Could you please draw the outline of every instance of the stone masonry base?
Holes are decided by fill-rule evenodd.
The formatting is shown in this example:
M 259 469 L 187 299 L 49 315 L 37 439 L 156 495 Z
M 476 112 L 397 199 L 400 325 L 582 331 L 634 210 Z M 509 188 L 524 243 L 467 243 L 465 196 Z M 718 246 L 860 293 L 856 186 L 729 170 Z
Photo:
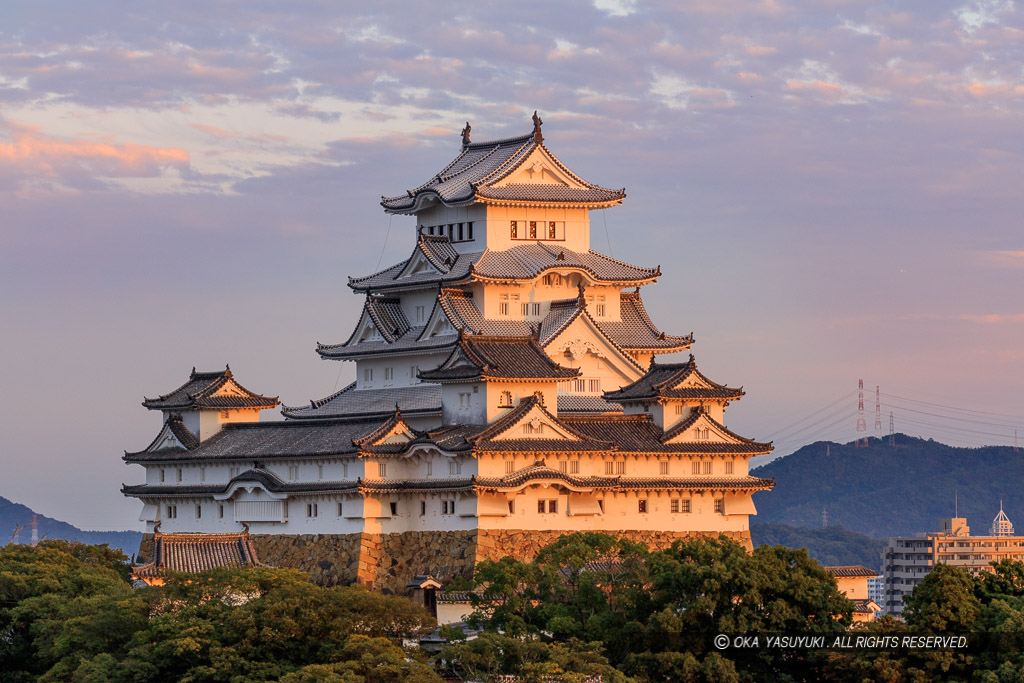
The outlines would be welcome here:
M 299 569 L 309 574 L 315 582 L 324 585 L 366 583 L 385 593 L 406 593 L 406 584 L 415 575 L 428 573 L 443 584 L 458 576 L 469 578 L 476 563 L 486 559 L 495 560 L 508 555 L 524 561 L 532 559 L 541 549 L 569 531 L 495 530 L 482 529 L 462 531 L 420 531 L 386 534 L 345 534 L 269 535 L 253 534 L 252 539 L 261 563 L 274 567 Z M 742 544 L 749 551 L 753 550 L 749 532 L 684 532 L 621 530 L 615 535 L 646 544 L 652 550 L 664 549 L 676 540 L 724 535 Z M 152 542 L 152 534 L 144 534 L 136 561 L 147 562 Z

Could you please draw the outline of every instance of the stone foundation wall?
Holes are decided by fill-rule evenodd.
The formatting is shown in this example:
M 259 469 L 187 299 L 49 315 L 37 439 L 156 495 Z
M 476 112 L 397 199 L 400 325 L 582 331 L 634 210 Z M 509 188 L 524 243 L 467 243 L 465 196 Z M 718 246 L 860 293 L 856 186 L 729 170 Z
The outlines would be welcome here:
M 151 533 L 144 533 L 140 542 L 139 550 L 136 556 L 136 564 L 144 564 L 151 561 L 150 554 L 152 551 L 152 546 L 154 535 Z
M 489 530 L 478 530 L 476 563 L 485 559 L 496 560 L 508 555 L 522 561 L 528 561 L 534 558 L 541 548 L 552 543 L 563 535 L 574 532 L 566 531 Z M 683 532 L 661 531 L 622 530 L 614 532 L 607 532 L 616 536 L 643 543 L 651 550 L 660 550 L 668 547 L 676 540 L 701 537 L 716 538 L 722 534 L 741 544 L 751 553 L 753 547 L 749 531 L 735 532 Z
M 477 562 L 485 559 L 496 560 L 508 555 L 522 561 L 529 561 L 544 547 L 570 531 L 489 530 L 417 531 L 388 534 L 322 534 L 288 535 L 255 534 L 251 537 L 260 562 L 273 567 L 298 569 L 309 574 L 315 582 L 324 585 L 366 583 L 383 592 L 405 594 L 408 581 L 417 574 L 429 574 L 443 584 L 458 576 L 470 577 Z M 624 530 L 614 534 L 644 544 L 653 550 L 666 548 L 675 540 L 698 537 L 716 537 L 724 535 L 742 544 L 749 551 L 753 550 L 749 532 L 685 532 Z M 136 560 L 139 564 L 149 561 L 153 535 L 144 534 Z
M 320 534 L 286 535 L 253 534 L 251 538 L 261 563 L 277 568 L 293 568 L 309 573 L 315 582 L 324 585 L 350 584 L 357 581 L 361 556 L 361 537 L 368 534 Z
M 404 593 L 409 579 L 418 574 L 428 574 L 444 584 L 456 576 L 471 577 L 477 555 L 476 547 L 477 531 L 461 531 L 418 531 L 380 535 L 376 537 L 380 561 L 371 580 L 375 588 L 387 592 Z

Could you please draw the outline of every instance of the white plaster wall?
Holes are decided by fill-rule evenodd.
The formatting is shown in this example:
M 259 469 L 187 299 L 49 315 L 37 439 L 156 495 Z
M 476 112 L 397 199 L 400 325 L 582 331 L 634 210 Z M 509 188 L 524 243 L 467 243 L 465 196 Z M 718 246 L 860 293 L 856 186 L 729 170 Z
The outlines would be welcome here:
M 431 226 L 439 227 L 444 226 L 445 230 L 444 234 L 448 234 L 447 229 L 448 224 L 454 225 L 455 240 L 457 240 L 457 225 L 463 222 L 464 238 L 467 237 L 467 222 L 473 222 L 473 239 L 453 242 L 455 249 L 461 253 L 483 252 L 487 245 L 487 211 L 485 205 L 474 205 L 459 207 L 449 207 L 442 204 L 436 204 L 418 212 L 416 219 L 416 235 L 420 229 Z
M 487 422 L 488 409 L 487 405 L 488 395 L 485 384 L 481 382 L 470 382 L 466 383 L 454 383 L 441 385 L 444 424 L 450 425 L 459 424 L 483 424 Z M 464 403 L 466 398 L 462 398 L 460 408 L 460 395 L 468 395 L 469 404 Z
M 588 251 L 590 242 L 590 228 L 589 211 L 585 209 L 565 209 L 557 208 L 488 206 L 487 211 L 487 245 L 490 250 L 502 250 L 523 244 L 538 242 L 564 247 L 576 251 Z M 511 238 L 511 220 L 520 221 L 519 226 L 528 225 L 530 220 L 538 223 L 538 236 L 545 235 L 544 239 L 527 240 Z M 556 221 L 561 237 L 551 240 L 546 238 L 548 221 Z
M 420 371 L 434 368 L 441 364 L 448 356 L 449 352 L 418 353 L 392 355 L 375 358 L 366 358 L 357 360 L 356 378 L 358 390 L 367 389 L 395 388 L 419 384 L 420 380 L 415 376 L 413 368 L 418 367 Z M 388 366 L 393 369 L 393 375 L 391 380 L 385 380 L 385 370 Z M 368 381 L 365 374 L 366 369 L 373 369 L 373 379 Z
M 491 382 L 486 384 L 486 418 L 488 423 L 502 416 L 517 406 L 522 399 L 528 398 L 538 391 L 542 392 L 546 409 L 553 414 L 557 414 L 557 389 L 554 382 Z M 505 390 L 512 394 L 512 408 L 503 407 L 502 394 Z

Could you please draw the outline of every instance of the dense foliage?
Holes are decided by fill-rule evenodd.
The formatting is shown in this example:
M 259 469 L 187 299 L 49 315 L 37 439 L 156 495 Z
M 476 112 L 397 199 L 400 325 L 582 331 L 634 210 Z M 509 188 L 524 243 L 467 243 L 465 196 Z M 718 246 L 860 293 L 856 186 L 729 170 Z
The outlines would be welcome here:
M 132 589 L 123 554 L 106 548 L 50 540 L 35 548 L 17 544 L 0 548 L 0 681 L 232 681 L 330 682 L 441 681 L 442 677 L 486 681 L 511 673 L 523 681 L 582 681 L 597 675 L 607 683 L 662 681 L 1024 681 L 1024 563 L 1004 561 L 976 578 L 957 568 L 938 565 L 908 598 L 905 624 L 891 619 L 851 627 L 851 604 L 837 592 L 835 580 L 802 550 L 762 546 L 749 553 L 728 539 L 680 541 L 662 552 L 601 534 L 572 534 L 543 549 L 532 563 L 509 558 L 480 564 L 472 583 L 479 637 L 467 639 L 459 628 L 441 629 L 450 642 L 431 662 L 425 653 L 402 643 L 434 629 L 434 620 L 412 601 L 355 587 L 320 588 L 299 572 L 264 568 L 172 576 L 164 586 Z M 717 634 L 970 635 L 971 647 L 961 650 L 852 650 L 715 647 Z
M 551 672 L 560 670 L 557 648 L 590 655 L 583 673 L 602 673 L 606 680 L 623 680 L 622 675 L 645 681 L 704 680 L 797 680 L 813 678 L 815 662 L 805 653 L 750 649 L 718 651 L 712 640 L 716 634 L 775 633 L 841 633 L 850 625 L 851 605 L 837 590 L 835 580 L 802 550 L 763 546 L 749 554 L 738 544 L 725 538 L 678 541 L 670 549 L 654 552 L 625 540 L 593 533 L 567 535 L 541 551 L 532 563 L 509 558 L 479 564 L 475 578 L 478 584 L 477 609 L 471 619 L 491 634 L 483 644 L 475 641 L 450 648 L 444 655 L 455 671 L 467 677 L 519 671 L 525 660 L 536 666 L 545 662 Z M 506 647 L 511 637 L 530 646 Z
M 128 582 L 124 555 L 106 548 L 49 540 L 36 547 L 8 544 L 0 553 L 0 681 L 258 681 L 440 681 L 421 653 L 414 656 L 400 646 L 402 640 L 434 629 L 434 619 L 412 601 L 355 587 L 325 588 L 312 584 L 302 572 L 269 569 L 221 570 L 199 575 L 172 576 L 164 586 L 133 589 Z
M 965 516 L 976 533 L 985 531 L 998 512 L 1000 500 L 1006 503 L 1005 511 L 1012 521 L 1024 524 L 1024 498 L 1016 494 L 1018 482 L 1024 480 L 1024 458 L 1012 447 L 957 448 L 934 441 L 895 434 L 895 446 L 890 447 L 887 439 L 870 438 L 868 448 L 857 448 L 852 444 L 816 442 L 753 470 L 752 475 L 775 478 L 776 486 L 770 493 L 756 493 L 757 523 L 780 523 L 796 527 L 821 528 L 823 509 L 828 511 L 828 524 L 875 538 L 905 536 L 938 529 L 939 519 L 954 516 L 954 498 L 959 500 L 959 516 Z M 899 463 L 898 472 L 892 468 L 895 462 Z

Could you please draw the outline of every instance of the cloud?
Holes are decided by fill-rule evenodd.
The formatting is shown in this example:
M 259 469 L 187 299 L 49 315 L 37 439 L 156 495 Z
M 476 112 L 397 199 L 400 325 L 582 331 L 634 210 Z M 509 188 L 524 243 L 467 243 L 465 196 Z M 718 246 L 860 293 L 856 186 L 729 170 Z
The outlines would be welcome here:
M 960 315 L 961 319 L 980 324 L 993 324 L 1016 323 L 1024 322 L 1024 313 L 1019 314 L 966 314 Z
M 990 251 L 982 251 L 974 253 L 976 262 L 983 267 L 994 268 L 1024 268 L 1024 250 L 994 250 Z
M 85 136 L 72 139 L 63 139 L 47 135 L 35 128 L 8 123 L 0 127 L 6 139 L 0 138 L 0 173 L 15 178 L 20 187 L 59 189 L 81 188 L 102 179 L 159 177 L 172 169 L 185 173 L 189 166 L 189 152 L 180 148 L 143 145 L 106 139 L 91 139 Z

